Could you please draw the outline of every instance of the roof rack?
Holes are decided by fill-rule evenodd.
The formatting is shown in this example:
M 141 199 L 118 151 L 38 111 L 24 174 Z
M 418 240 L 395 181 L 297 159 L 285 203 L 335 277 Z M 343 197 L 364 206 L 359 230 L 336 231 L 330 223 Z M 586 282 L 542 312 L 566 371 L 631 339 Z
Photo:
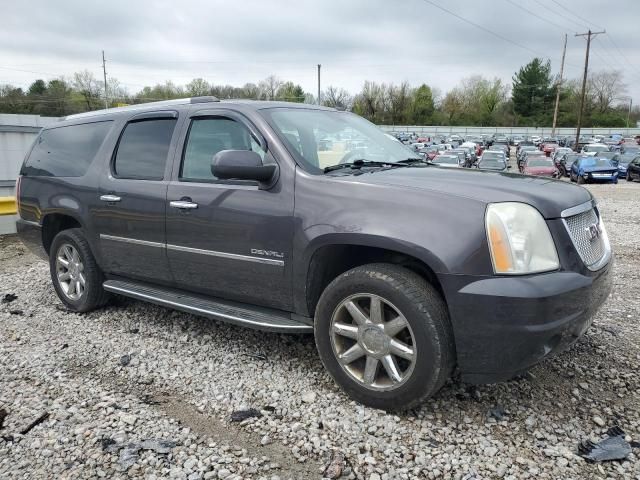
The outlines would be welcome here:
M 221 100 L 214 96 L 200 96 L 196 97 L 192 97 L 190 100 L 191 105 L 192 104 L 202 103 L 217 102 L 221 102 L 219 101 Z
M 92 117 L 128 111 L 148 110 L 156 108 L 167 107 L 178 105 L 214 102 L 220 102 L 220 100 L 213 96 L 199 96 L 201 97 L 184 98 L 136 104 L 126 106 L 100 110 L 90 111 L 66 116 L 61 119 L 65 120 Z

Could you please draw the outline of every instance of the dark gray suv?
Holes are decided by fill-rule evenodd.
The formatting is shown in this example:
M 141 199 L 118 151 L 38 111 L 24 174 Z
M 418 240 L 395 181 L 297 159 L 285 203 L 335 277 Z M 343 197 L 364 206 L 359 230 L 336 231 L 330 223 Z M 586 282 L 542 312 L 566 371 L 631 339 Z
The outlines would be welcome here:
M 489 382 L 507 380 L 579 338 L 611 290 L 612 253 L 595 200 L 584 188 L 552 180 L 502 173 L 436 167 L 355 114 L 310 105 L 251 101 L 220 101 L 208 96 L 73 115 L 41 132 L 26 159 L 18 183 L 19 231 L 26 244 L 48 258 L 53 284 L 62 302 L 73 311 L 85 312 L 105 304 L 113 293 L 236 324 L 276 332 L 313 332 L 322 362 L 338 384 L 354 399 L 376 408 L 403 409 L 436 392 L 457 368 L 465 382 Z

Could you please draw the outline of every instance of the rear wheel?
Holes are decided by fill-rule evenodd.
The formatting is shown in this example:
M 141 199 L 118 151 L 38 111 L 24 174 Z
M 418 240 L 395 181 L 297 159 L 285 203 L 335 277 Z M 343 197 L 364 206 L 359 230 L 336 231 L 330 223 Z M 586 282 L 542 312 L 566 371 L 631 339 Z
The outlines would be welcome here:
M 352 269 L 336 278 L 324 291 L 318 303 L 315 320 L 315 338 L 320 357 L 330 374 L 349 396 L 366 405 L 387 410 L 402 410 L 410 407 L 438 391 L 452 372 L 455 360 L 453 338 L 445 304 L 435 289 L 417 274 L 398 266 L 387 264 L 371 264 Z
M 80 229 L 75 228 L 59 232 L 55 237 L 50 248 L 49 257 L 50 271 L 54 287 L 59 298 L 69 309 L 79 312 L 89 311 L 105 304 L 110 296 L 102 287 L 104 279 L 103 275 L 95 260 L 88 243 Z

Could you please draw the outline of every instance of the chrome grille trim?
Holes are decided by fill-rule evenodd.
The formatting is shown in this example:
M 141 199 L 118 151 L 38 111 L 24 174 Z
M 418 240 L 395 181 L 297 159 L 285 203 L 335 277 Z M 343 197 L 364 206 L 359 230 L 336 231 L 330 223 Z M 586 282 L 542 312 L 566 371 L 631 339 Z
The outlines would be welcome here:
M 583 210 L 580 212 L 563 218 L 563 222 L 580 257 L 589 270 L 595 271 L 607 264 L 611 256 L 611 250 L 607 233 L 600 217 L 596 209 L 592 208 L 584 210 L 584 204 L 568 210 L 576 212 L 579 206 Z M 596 224 L 600 230 L 600 235 L 592 239 L 590 234 L 589 227 Z
M 561 217 L 566 218 L 592 209 L 596 207 L 595 200 L 592 200 L 576 206 L 566 209 L 561 212 Z

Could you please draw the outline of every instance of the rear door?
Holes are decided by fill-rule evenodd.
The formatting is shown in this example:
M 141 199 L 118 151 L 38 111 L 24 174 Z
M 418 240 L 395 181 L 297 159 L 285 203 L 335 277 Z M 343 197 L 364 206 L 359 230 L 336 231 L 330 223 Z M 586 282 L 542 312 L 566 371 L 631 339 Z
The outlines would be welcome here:
M 192 114 L 186 121 L 184 139 L 167 193 L 167 254 L 172 272 L 178 287 L 212 296 L 286 310 L 291 306 L 291 255 L 293 232 L 294 170 L 280 168 L 278 181 L 268 189 L 260 189 L 257 182 L 220 180 L 212 176 L 211 167 L 212 156 L 222 150 L 252 150 L 261 155 L 264 163 L 278 163 L 263 137 L 249 120 L 238 112 L 221 108 Z
M 172 281 L 166 253 L 165 219 L 167 187 L 171 169 L 171 162 L 177 139 L 178 112 L 164 111 L 141 114 L 130 119 L 123 127 L 108 166 L 100 181 L 98 207 L 94 212 L 94 226 L 99 237 L 103 267 L 108 273 L 166 284 Z

